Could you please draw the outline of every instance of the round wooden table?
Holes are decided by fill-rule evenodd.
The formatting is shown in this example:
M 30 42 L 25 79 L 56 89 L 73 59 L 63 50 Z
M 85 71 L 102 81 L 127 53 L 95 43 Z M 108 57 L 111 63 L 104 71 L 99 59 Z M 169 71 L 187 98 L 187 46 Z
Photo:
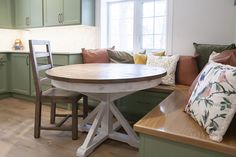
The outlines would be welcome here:
M 62 89 L 80 92 L 90 97 L 100 101 L 100 103 L 80 124 L 79 129 L 82 131 L 89 131 L 83 145 L 78 148 L 76 155 L 82 157 L 89 155 L 95 148 L 105 140 L 109 138 L 127 143 L 132 146 L 138 147 L 139 140 L 136 134 L 123 116 L 114 104 L 114 101 L 120 98 L 137 91 L 157 86 L 161 81 L 161 77 L 165 76 L 166 72 L 163 68 L 155 67 L 149 67 L 145 65 L 129 64 L 82 64 L 70 65 L 53 68 L 47 71 L 46 72 L 47 77 L 51 79 L 54 86 Z M 127 134 L 115 131 L 122 126 Z M 89 122 L 93 121 L 93 122 L 90 128 L 86 127 Z M 113 116 L 115 117 L 116 121 L 114 120 Z

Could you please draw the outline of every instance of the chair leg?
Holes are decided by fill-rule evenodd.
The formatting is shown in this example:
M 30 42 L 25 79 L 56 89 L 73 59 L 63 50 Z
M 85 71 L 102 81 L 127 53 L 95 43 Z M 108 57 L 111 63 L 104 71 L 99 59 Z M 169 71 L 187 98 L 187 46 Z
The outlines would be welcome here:
M 51 124 L 55 124 L 55 120 L 56 110 L 56 103 L 52 101 L 51 104 L 51 108 L 50 121 Z
M 35 121 L 34 126 L 35 124 L 34 129 L 34 136 L 35 138 L 39 138 L 40 136 L 41 122 L 41 117 L 42 103 L 41 101 L 37 101 L 35 105 Z
M 78 106 L 77 102 L 73 102 L 75 103 L 72 103 L 72 138 L 73 140 L 77 140 L 78 138 L 78 115 L 77 117 L 78 113 Z
M 83 98 L 83 119 L 85 119 L 87 117 L 88 113 L 88 97 L 84 95 Z

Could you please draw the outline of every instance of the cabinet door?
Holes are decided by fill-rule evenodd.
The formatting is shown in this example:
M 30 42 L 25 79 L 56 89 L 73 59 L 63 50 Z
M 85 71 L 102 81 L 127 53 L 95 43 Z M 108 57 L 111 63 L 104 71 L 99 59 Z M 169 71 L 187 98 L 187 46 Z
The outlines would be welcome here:
M 42 18 L 43 13 L 42 6 L 42 0 L 15 0 L 15 26 L 18 28 L 36 27 L 42 26 L 43 25 Z
M 124 116 L 127 119 L 131 121 L 137 121 L 149 112 L 158 104 L 166 98 L 169 94 L 169 93 L 154 92 L 144 91 L 139 91 L 135 93 L 134 93 L 117 100 L 116 103 L 116 104 L 118 108 Z
M 63 24 L 79 24 L 81 23 L 80 16 L 80 0 L 64 0 L 63 3 Z
M 7 71 L 7 65 L 8 67 L 7 62 L 6 54 L 3 54 L 1 58 L 0 59 L 0 77 L 1 75 L 0 80 L 0 93 L 4 93 L 8 91 L 8 84 L 7 77 L 8 79 L 7 74 L 8 76 Z
M 11 1 L 7 0 L 0 0 L 0 27 L 4 28 L 8 28 L 12 27 L 12 23 L 11 19 L 12 21 L 11 14 Z
M 62 22 L 63 3 L 63 0 L 44 0 L 44 25 L 47 26 L 51 26 L 60 25 Z
M 42 0 L 28 0 L 30 4 L 30 17 L 29 21 L 30 19 L 29 24 L 30 26 L 28 27 L 38 27 L 43 26 L 43 4 Z
M 15 93 L 27 95 L 30 95 L 30 78 L 29 55 L 27 54 L 12 54 L 11 57 L 11 91 Z
M 17 28 L 21 28 L 25 27 L 29 25 L 30 7 L 29 1 L 31 0 L 16 0 L 14 1 L 15 3 L 15 25 Z

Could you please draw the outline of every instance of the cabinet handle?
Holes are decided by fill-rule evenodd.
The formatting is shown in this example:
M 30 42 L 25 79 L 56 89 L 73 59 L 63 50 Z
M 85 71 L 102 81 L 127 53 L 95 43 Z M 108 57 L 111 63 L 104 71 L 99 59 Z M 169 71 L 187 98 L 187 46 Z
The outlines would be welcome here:
M 28 19 L 28 27 L 31 23 L 31 20 L 29 16 Z
M 2 58 L 0 58 L 0 66 L 4 66 L 6 61 Z
M 28 25 L 27 20 L 27 16 L 25 19 L 25 24 Z
M 59 13 L 58 16 L 58 21 L 59 23 L 63 23 L 63 19 L 64 21 L 63 17 L 64 18 L 62 13 Z
M 59 15 L 60 22 L 58 23 L 62 23 L 61 16 L 61 12 Z
M 60 12 L 58 15 L 58 22 L 61 23 Z
M 30 24 L 30 17 L 26 17 L 26 25 L 29 26 Z
M 29 63 L 29 56 L 27 56 L 26 59 L 26 64 L 28 67 Z
M 61 23 L 65 22 L 64 21 L 64 15 L 65 14 L 61 13 Z
M 58 23 L 60 23 L 60 14 L 58 14 Z

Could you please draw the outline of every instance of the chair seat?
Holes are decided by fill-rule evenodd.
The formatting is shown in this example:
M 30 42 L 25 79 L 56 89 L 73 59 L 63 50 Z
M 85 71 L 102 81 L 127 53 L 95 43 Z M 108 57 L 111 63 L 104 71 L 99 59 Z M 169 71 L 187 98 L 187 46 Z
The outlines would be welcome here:
M 42 92 L 42 98 L 44 101 L 47 100 L 61 100 L 65 101 L 66 100 L 70 101 L 74 101 L 74 100 L 79 98 L 77 97 L 81 97 L 81 94 L 76 92 L 63 90 L 64 89 L 55 88 L 51 88 L 47 90 Z

